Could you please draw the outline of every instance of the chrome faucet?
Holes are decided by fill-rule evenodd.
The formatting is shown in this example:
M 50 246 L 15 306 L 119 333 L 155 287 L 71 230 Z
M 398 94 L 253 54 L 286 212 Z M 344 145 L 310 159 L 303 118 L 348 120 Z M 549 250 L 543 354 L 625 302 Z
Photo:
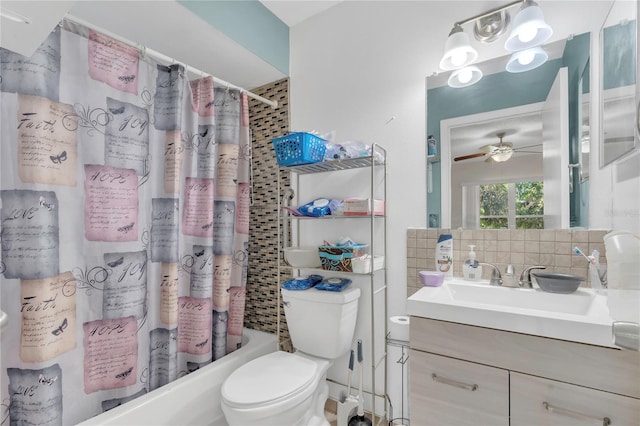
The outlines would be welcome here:
M 502 286 L 503 282 L 503 281 L 499 268 L 493 264 L 480 262 L 479 264 L 484 266 L 488 266 L 492 268 L 492 271 L 490 281 L 490 285 Z
M 546 269 L 546 267 L 544 266 L 538 265 L 540 266 L 532 266 L 525 269 L 523 271 L 521 274 L 518 282 L 520 287 L 530 288 L 534 288 L 533 287 L 531 280 L 531 271 L 535 269 Z
M 508 264 L 505 270 L 505 274 L 503 280 L 503 286 L 514 287 L 515 287 L 515 269 L 513 265 L 512 264 Z

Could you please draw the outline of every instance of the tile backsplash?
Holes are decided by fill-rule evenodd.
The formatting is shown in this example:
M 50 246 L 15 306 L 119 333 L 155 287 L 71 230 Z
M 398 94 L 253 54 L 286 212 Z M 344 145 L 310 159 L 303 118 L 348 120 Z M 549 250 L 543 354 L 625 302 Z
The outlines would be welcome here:
M 582 283 L 583 286 L 590 286 L 588 264 L 582 256 L 574 254 L 573 247 L 577 247 L 588 255 L 596 248 L 600 253 L 600 263 L 606 263 L 603 237 L 609 231 L 603 230 L 458 230 L 423 228 L 409 228 L 407 232 L 407 291 L 409 296 L 422 287 L 417 274 L 423 270 L 435 270 L 435 250 L 438 237 L 441 233 L 450 233 L 453 237 L 453 254 L 454 276 L 462 278 L 462 264 L 468 256 L 469 246 L 474 244 L 478 262 L 492 263 L 499 268 L 503 275 L 508 264 L 514 265 L 516 274 L 516 284 L 521 272 L 527 267 L 537 265 L 546 266 L 548 272 L 569 273 L 587 277 L 587 281 Z M 489 280 L 491 268 L 484 267 L 483 278 Z

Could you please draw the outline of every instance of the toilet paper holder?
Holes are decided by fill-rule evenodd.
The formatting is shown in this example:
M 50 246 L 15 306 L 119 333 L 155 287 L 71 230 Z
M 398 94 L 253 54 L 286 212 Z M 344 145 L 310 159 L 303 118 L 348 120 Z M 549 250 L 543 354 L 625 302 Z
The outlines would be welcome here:
M 410 317 L 406 316 L 391 316 L 389 319 L 389 326 L 388 331 L 386 337 L 386 342 L 393 346 L 398 346 L 409 347 L 409 333 Z

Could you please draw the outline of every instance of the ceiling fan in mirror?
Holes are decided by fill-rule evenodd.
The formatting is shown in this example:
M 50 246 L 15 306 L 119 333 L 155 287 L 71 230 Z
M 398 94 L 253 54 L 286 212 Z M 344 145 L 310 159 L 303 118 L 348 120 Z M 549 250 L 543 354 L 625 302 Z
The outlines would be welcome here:
M 541 146 L 543 144 L 538 144 L 514 148 L 512 143 L 503 141 L 506 132 L 499 132 L 495 135 L 499 138 L 499 143 L 485 145 L 479 148 L 480 152 L 456 157 L 452 160 L 455 162 L 487 156 L 485 162 L 489 163 L 496 162 L 504 162 L 510 159 L 515 152 L 542 154 L 540 151 L 527 151 L 527 149 Z

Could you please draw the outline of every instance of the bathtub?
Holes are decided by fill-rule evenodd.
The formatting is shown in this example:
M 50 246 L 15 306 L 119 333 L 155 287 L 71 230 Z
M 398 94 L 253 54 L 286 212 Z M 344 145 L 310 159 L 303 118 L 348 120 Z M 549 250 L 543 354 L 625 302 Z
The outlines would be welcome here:
M 190 374 L 113 409 L 82 422 L 80 425 L 169 425 L 174 426 L 178 424 L 227 426 L 221 407 L 221 384 L 236 368 L 251 360 L 277 350 L 275 335 L 248 329 L 243 330 L 243 344 L 241 348 L 226 356 Z

